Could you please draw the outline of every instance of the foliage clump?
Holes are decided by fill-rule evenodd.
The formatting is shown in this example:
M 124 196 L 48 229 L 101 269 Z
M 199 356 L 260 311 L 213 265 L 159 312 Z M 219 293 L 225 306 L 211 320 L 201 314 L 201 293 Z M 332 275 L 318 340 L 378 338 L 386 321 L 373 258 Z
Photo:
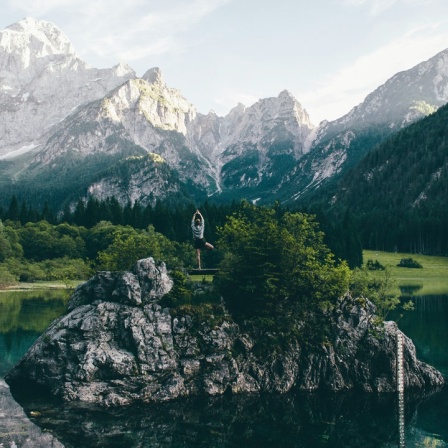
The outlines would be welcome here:
M 397 293 L 397 286 L 396 282 L 393 278 L 390 269 L 386 268 L 384 270 L 372 271 L 367 266 L 362 268 L 356 268 L 352 273 L 350 280 L 350 292 L 355 297 L 363 297 L 367 298 L 375 305 L 376 311 L 376 320 L 378 324 L 382 324 L 387 317 L 389 313 L 399 307 L 404 311 L 413 309 L 413 305 L 411 301 L 402 303 Z
M 175 270 L 170 273 L 170 276 L 173 281 L 173 286 L 170 292 L 163 297 L 160 304 L 164 307 L 174 307 L 187 304 L 191 304 L 193 295 L 193 284 L 189 278 L 181 271 Z
M 295 333 L 307 326 L 311 328 L 311 321 L 332 304 L 347 291 L 349 278 L 349 269 L 345 262 L 338 262 L 323 241 L 324 236 L 313 216 L 302 213 L 280 213 L 274 208 L 254 206 L 247 202 L 242 202 L 240 210 L 229 217 L 227 221 L 218 231 L 219 235 L 218 247 L 224 248 L 225 253 L 217 279 L 220 291 L 232 315 L 239 322 L 256 322 L 266 330 L 279 331 L 285 333 Z
M 411 258 L 402 258 L 398 264 L 397 263 L 397 267 L 415 268 L 419 269 L 424 267 L 423 266 L 415 260 Z
M 383 271 L 385 270 L 385 266 L 381 264 L 378 260 L 372 261 L 374 260 L 369 259 L 366 264 L 366 268 L 371 271 L 379 271 L 379 270 Z
M 206 282 L 199 284 L 193 281 L 182 270 L 175 270 L 169 273 L 173 281 L 173 286 L 170 292 L 161 299 L 160 304 L 163 307 L 169 307 L 172 316 L 180 317 L 183 316 L 190 316 L 196 325 L 200 325 L 206 323 L 213 327 L 220 324 L 224 320 L 225 311 L 222 305 L 220 296 L 214 287 Z
M 100 269 L 109 270 L 127 270 L 132 269 L 137 259 L 145 258 L 150 256 L 158 260 L 164 260 L 168 266 L 177 268 L 183 264 L 183 260 L 188 258 L 187 252 L 192 253 L 190 247 L 186 244 L 179 243 L 170 241 L 167 237 L 155 231 L 151 224 L 146 230 L 138 230 L 134 229 L 130 226 L 112 226 L 112 241 L 103 251 L 98 252 L 98 265 Z

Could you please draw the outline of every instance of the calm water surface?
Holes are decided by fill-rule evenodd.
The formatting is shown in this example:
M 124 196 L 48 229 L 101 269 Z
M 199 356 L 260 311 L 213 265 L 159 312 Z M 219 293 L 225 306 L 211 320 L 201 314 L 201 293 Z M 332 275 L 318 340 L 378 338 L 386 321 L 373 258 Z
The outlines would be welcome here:
M 64 312 L 67 299 L 63 294 L 52 291 L 44 293 L 0 293 L 0 447 L 34 448 L 63 447 L 69 448 L 112 447 L 140 448 L 163 447 L 226 447 L 327 447 L 386 448 L 402 446 L 411 447 L 448 447 L 448 387 L 423 401 L 416 397 L 406 396 L 405 417 L 405 438 L 400 440 L 398 426 L 397 397 L 391 396 L 377 398 L 362 394 L 290 394 L 279 396 L 232 396 L 181 400 L 171 403 L 111 410 L 107 412 L 93 407 L 79 406 L 64 406 L 44 400 L 29 401 L 24 397 L 13 398 L 2 378 L 53 320 Z M 448 378 L 448 295 L 438 296 L 414 297 L 415 311 L 409 312 L 398 320 L 399 327 L 414 340 L 419 357 L 437 368 Z

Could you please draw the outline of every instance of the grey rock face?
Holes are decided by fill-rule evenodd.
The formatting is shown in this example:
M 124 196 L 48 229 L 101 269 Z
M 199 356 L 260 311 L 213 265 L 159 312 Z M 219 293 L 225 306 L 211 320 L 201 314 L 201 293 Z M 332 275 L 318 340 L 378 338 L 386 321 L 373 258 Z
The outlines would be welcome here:
M 0 130 L 1 134 L 0 145 L 0 156 L 19 154 L 42 143 L 41 139 L 44 133 L 79 106 L 103 97 L 111 90 L 127 80 L 135 78 L 135 73 L 131 68 L 124 65 L 118 65 L 110 69 L 97 69 L 90 67 L 78 57 L 73 46 L 61 30 L 49 22 L 26 18 L 0 31 L 0 78 L 1 82 L 0 95 Z
M 397 389 L 395 374 L 396 358 L 395 342 L 398 329 L 395 323 L 387 322 L 379 336 L 373 332 L 374 306 L 366 300 L 343 297 L 328 318 L 332 323 L 331 341 L 311 351 L 303 348 L 299 340 L 291 340 L 286 349 L 261 355 L 254 350 L 257 341 L 248 334 L 244 334 L 228 315 L 215 324 L 186 315 L 173 316 L 169 308 L 161 309 L 159 299 L 173 288 L 164 263 L 157 264 L 151 257 L 137 262 L 134 272 L 101 272 L 77 289 L 69 302 L 67 314 L 52 323 L 21 360 L 7 375 L 6 380 L 11 388 L 40 386 L 67 401 L 80 401 L 108 406 L 125 405 L 137 402 L 159 402 L 187 396 L 232 393 L 286 392 L 290 390 L 326 390 L 337 391 L 355 389 L 371 392 L 391 392 Z M 417 360 L 412 342 L 405 336 L 405 387 L 424 389 L 440 387 L 444 383 L 441 374 L 433 368 Z

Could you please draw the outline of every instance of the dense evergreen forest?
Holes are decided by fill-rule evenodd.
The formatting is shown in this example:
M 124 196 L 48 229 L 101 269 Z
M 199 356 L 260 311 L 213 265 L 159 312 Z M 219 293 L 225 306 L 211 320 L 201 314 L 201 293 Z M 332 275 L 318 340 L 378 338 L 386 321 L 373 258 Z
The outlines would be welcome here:
M 448 210 L 446 206 L 448 198 L 448 105 L 441 108 L 433 114 L 392 135 L 389 139 L 372 150 L 354 167 L 348 171 L 338 183 L 322 189 L 312 200 L 320 205 L 333 220 L 341 222 L 346 211 L 350 210 L 354 225 L 358 230 L 362 245 L 366 249 L 415 253 L 422 253 L 432 255 L 448 255 Z
M 158 202 L 153 206 L 142 207 L 137 203 L 123 207 L 113 198 L 103 202 L 91 199 L 86 203 L 79 201 L 74 211 L 66 210 L 58 216 L 47 206 L 38 211 L 24 202 L 20 203 L 13 196 L 7 209 L 0 208 L 0 276 L 12 283 L 13 279 L 24 281 L 85 278 L 94 270 L 105 269 L 130 269 L 137 259 L 149 256 L 166 261 L 169 268 L 190 268 L 196 266 L 191 233 L 191 219 L 197 207 L 194 203 L 172 206 Z M 350 267 L 362 265 L 362 249 L 350 216 L 346 214 L 344 223 L 337 226 L 320 213 L 315 219 L 324 235 L 324 242 L 335 255 L 336 260 L 346 260 Z M 214 243 L 219 239 L 219 229 L 223 227 L 230 216 L 248 205 L 246 201 L 218 205 L 206 202 L 199 206 L 206 223 L 206 239 Z M 217 251 L 204 253 L 205 266 L 216 266 L 226 248 L 218 247 Z M 276 203 L 271 209 L 280 218 L 290 211 Z

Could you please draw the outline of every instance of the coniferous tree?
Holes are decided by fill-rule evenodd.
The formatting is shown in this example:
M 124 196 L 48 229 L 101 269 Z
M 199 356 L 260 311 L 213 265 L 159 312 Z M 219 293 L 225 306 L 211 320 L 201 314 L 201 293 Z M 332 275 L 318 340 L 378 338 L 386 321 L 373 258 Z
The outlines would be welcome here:
M 74 212 L 73 221 L 76 225 L 80 226 L 84 226 L 85 224 L 85 207 L 84 203 L 82 199 L 79 199 L 78 201 Z
M 309 313 L 318 311 L 324 303 L 332 303 L 345 292 L 348 287 L 349 271 L 345 263 L 337 264 L 331 252 L 323 241 L 323 233 L 318 230 L 318 225 L 310 215 L 288 212 L 276 217 L 276 210 L 265 207 L 259 207 L 243 202 L 239 211 L 230 217 L 219 231 L 220 235 L 219 243 L 221 247 L 225 247 L 226 254 L 220 265 L 220 272 L 218 280 L 224 299 L 235 316 L 244 320 L 248 318 L 262 319 L 266 325 L 276 325 L 275 315 L 282 315 L 283 331 L 291 331 L 290 327 L 298 316 L 302 318 Z
M 14 194 L 11 199 L 10 203 L 6 217 L 9 219 L 13 221 L 18 221 L 19 219 L 19 207 L 17 198 Z
M 48 202 L 49 201 L 45 201 L 44 207 L 41 215 L 41 219 L 53 224 L 56 222 L 55 216 L 54 215 L 50 209 Z
M 30 219 L 28 212 L 28 209 L 24 200 L 22 202 L 19 214 L 19 220 L 21 223 L 23 225 L 31 220 Z
M 349 210 L 347 210 L 342 223 L 343 235 L 343 249 L 342 258 L 347 261 L 350 268 L 353 269 L 356 267 L 360 267 L 363 263 L 362 250 L 362 245 L 355 225 Z

